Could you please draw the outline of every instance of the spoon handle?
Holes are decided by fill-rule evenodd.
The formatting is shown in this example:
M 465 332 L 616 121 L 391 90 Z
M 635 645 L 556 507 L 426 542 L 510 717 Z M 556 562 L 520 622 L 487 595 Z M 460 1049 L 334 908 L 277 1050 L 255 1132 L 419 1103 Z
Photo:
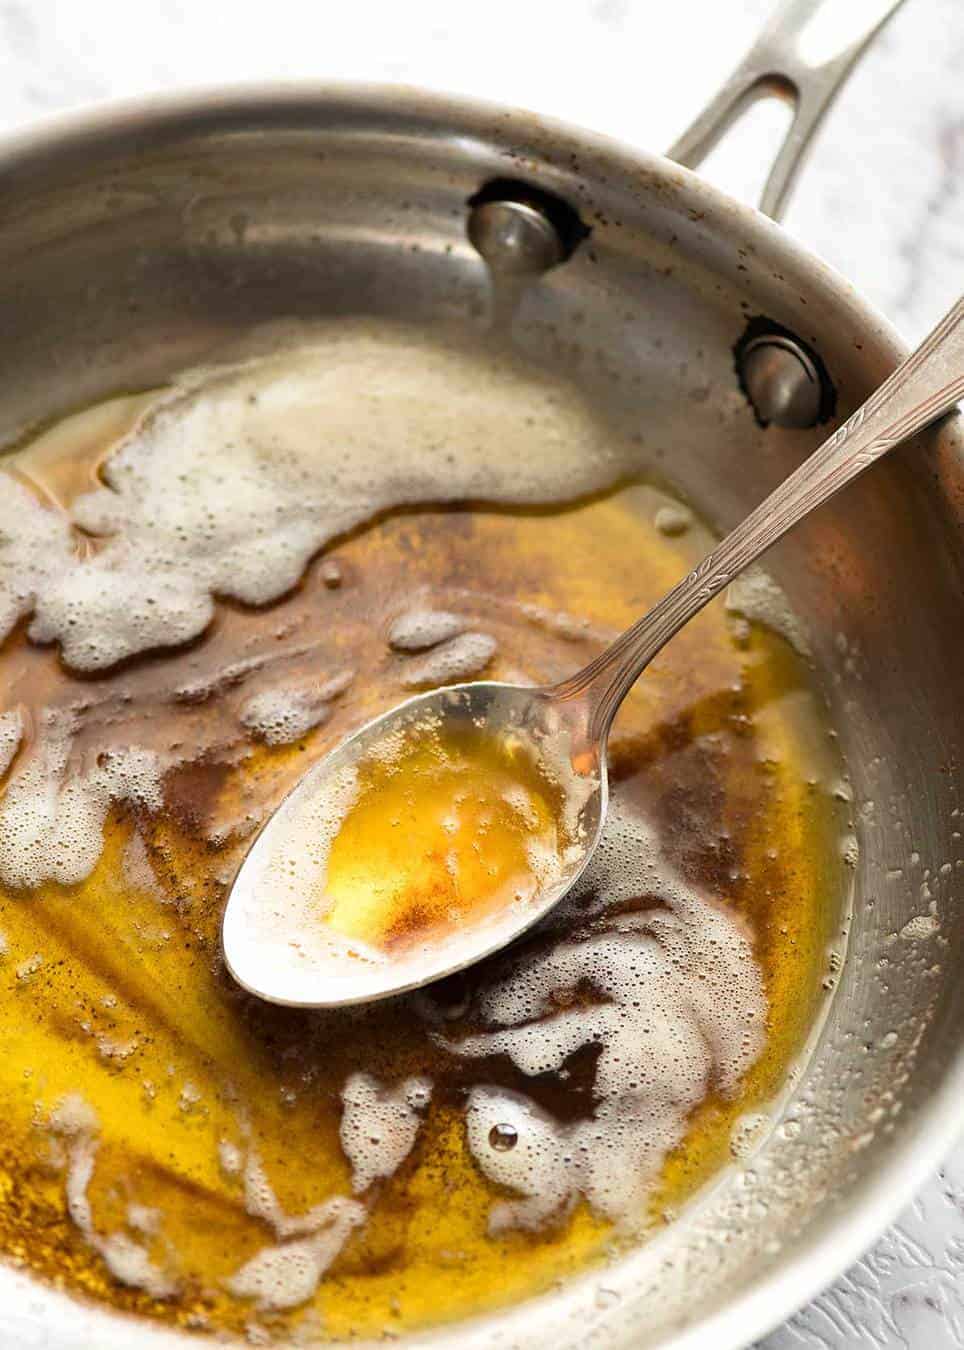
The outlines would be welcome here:
M 705 605 L 794 526 L 892 448 L 932 423 L 964 397 L 964 300 L 963 296 L 915 351 L 891 375 L 870 398 L 642 618 L 580 672 L 548 692 L 553 700 L 584 700 L 586 707 L 589 742 L 603 744 L 619 705 L 638 677 L 663 646 Z

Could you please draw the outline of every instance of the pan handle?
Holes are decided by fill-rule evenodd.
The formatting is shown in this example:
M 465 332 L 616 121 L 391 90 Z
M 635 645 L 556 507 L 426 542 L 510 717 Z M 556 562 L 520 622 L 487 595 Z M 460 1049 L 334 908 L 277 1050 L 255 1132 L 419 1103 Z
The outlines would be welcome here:
M 688 168 L 696 168 L 745 110 L 762 97 L 779 97 L 793 104 L 794 117 L 771 169 L 761 197 L 760 210 L 777 220 L 781 217 L 816 130 L 861 53 L 904 0 L 783 0 L 748 53 L 703 111 L 667 152 L 669 157 Z

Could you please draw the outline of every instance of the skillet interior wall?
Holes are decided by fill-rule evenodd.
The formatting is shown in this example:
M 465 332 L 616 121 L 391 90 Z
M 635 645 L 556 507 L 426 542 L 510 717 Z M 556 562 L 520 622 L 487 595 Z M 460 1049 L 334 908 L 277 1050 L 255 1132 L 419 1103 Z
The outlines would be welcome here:
M 394 93 L 364 106 L 347 95 L 237 105 L 201 116 L 160 115 L 151 131 L 132 118 L 123 132 L 79 134 L 46 154 L 14 149 L 0 166 L 0 435 L 9 443 L 31 424 L 111 394 L 156 383 L 246 326 L 278 316 L 368 312 L 485 326 L 491 305 L 486 271 L 464 238 L 465 199 L 489 178 L 511 174 L 559 192 L 577 206 L 593 233 L 571 260 L 525 294 L 512 327 L 511 341 L 578 379 L 640 442 L 640 465 L 678 487 L 722 529 L 732 524 L 826 434 L 759 429 L 735 383 L 731 350 L 749 314 L 766 313 L 817 347 L 835 380 L 843 416 L 866 396 L 896 359 L 888 334 L 873 330 L 856 298 L 842 302 L 837 282 L 786 250 L 777 231 L 658 161 L 632 161 L 587 138 L 571 140 L 534 119 L 474 111 Z M 861 845 L 851 950 L 825 1036 L 794 1112 L 800 1131 L 774 1135 L 753 1167 L 758 1181 L 732 1188 L 694 1224 L 694 1238 L 661 1267 L 662 1326 L 677 1322 L 694 1263 L 703 1276 L 700 1308 L 686 1291 L 689 1317 L 753 1280 L 794 1238 L 805 1245 L 869 1183 L 898 1140 L 913 1131 L 960 1043 L 964 993 L 954 973 L 964 955 L 964 918 L 953 903 L 962 878 L 959 804 L 960 724 L 953 673 L 961 669 L 962 454 L 954 431 L 894 455 L 774 550 L 767 563 L 812 631 L 816 660 L 855 784 L 855 826 Z M 939 929 L 924 940 L 898 936 L 910 918 L 928 913 L 928 895 L 935 900 Z M 640 1255 L 633 1299 L 647 1297 L 646 1256 Z M 591 1306 L 600 1325 L 626 1316 L 626 1302 L 615 1312 Z M 751 1205 L 763 1194 L 768 1208 L 754 1223 Z

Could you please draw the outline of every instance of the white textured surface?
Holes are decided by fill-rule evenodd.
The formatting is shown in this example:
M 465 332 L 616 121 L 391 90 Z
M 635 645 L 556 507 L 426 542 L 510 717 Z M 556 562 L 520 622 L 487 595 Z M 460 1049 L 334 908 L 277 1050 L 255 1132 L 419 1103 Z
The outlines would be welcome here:
M 23 124 L 49 112 L 98 100 L 201 83 L 303 77 L 403 81 L 520 104 L 656 149 L 669 144 L 740 55 L 771 6 L 770 0 L 567 0 L 491 0 L 483 7 L 438 0 L 354 0 L 349 6 L 318 0 L 272 0 L 269 6 L 190 0 L 0 0 L 0 130 Z M 910 0 L 864 60 L 833 111 L 788 216 L 787 227 L 844 273 L 913 340 L 920 337 L 960 290 L 964 267 L 964 10 L 963 0 Z M 823 1295 L 760 1344 L 761 1350 L 941 1350 L 964 1347 L 964 1144 L 873 1250 Z M 729 186 L 736 186 L 735 162 L 752 162 L 766 129 L 762 124 L 720 162 Z M 858 0 L 828 0 L 841 7 Z

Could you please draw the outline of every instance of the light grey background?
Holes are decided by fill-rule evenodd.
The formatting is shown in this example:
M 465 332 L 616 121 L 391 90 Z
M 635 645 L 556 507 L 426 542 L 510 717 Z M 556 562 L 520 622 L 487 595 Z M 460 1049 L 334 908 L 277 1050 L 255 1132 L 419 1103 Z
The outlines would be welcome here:
M 418 84 L 529 107 L 656 150 L 668 145 L 734 64 L 772 6 L 769 0 L 491 0 L 480 6 L 446 0 L 273 0 L 84 0 L 0 0 L 0 132 L 91 101 L 201 84 L 286 78 L 381 80 Z M 912 341 L 919 339 L 961 290 L 964 277 L 964 0 L 909 0 L 858 69 L 833 112 L 786 219 L 791 231 L 849 278 Z M 869 1254 L 819 1298 L 760 1344 L 759 1350 L 964 1349 L 964 1144 Z M 763 113 L 718 155 L 711 174 L 737 193 L 752 190 L 776 123 Z M 827 0 L 852 14 L 864 0 Z

